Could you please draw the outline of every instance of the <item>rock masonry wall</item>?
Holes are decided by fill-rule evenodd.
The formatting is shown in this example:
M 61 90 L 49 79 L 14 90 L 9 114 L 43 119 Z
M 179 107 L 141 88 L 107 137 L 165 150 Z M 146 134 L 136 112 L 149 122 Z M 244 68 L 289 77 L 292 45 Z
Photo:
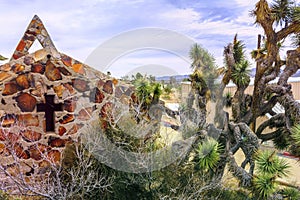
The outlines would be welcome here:
M 38 170 L 32 172 L 32 169 L 38 169 L 48 164 L 48 159 L 45 160 L 45 155 L 55 162 L 59 162 L 65 145 L 69 142 L 77 141 L 78 136 L 83 133 L 82 131 L 84 126 L 89 124 L 92 120 L 99 119 L 103 128 L 105 128 L 109 111 L 116 101 L 128 104 L 136 99 L 133 93 L 133 87 L 110 77 L 64 54 L 58 52 L 54 46 L 45 28 L 39 18 L 35 16 L 17 47 L 9 63 L 0 66 L 0 120 L 1 124 L 0 133 L 0 153 L 2 165 L 13 168 L 14 164 L 14 159 L 10 152 L 13 150 L 18 158 L 28 166 L 24 168 L 25 173 L 39 173 Z M 45 113 L 44 109 L 50 109 L 49 106 L 54 109 L 54 125 L 53 130 L 49 130 L 49 122 Z M 32 44 L 37 38 L 44 48 L 28 55 L 28 50 Z M 52 98 L 53 102 L 49 104 L 47 98 Z M 53 108 L 58 107 L 57 111 Z

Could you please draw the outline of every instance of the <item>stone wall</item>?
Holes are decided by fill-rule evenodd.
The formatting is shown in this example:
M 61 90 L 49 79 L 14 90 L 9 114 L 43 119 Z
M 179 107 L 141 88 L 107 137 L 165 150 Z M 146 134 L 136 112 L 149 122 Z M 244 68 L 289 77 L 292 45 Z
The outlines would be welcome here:
M 43 167 L 49 165 L 49 161 L 58 162 L 61 160 L 62 151 L 67 143 L 77 141 L 79 135 L 84 134 L 83 127 L 87 125 L 94 120 L 101 122 L 102 128 L 106 126 L 107 121 L 110 109 L 117 102 L 121 102 L 128 105 L 136 99 L 133 93 L 133 87 L 108 76 L 66 55 L 58 52 L 52 42 L 39 18 L 35 16 L 17 47 L 10 62 L 0 66 L 0 120 L 1 124 L 0 133 L 0 147 L 1 165 L 14 170 L 15 162 L 13 151 L 26 167 L 23 168 L 25 174 L 40 173 Z M 29 55 L 28 50 L 36 38 L 40 41 L 44 49 L 39 50 Z

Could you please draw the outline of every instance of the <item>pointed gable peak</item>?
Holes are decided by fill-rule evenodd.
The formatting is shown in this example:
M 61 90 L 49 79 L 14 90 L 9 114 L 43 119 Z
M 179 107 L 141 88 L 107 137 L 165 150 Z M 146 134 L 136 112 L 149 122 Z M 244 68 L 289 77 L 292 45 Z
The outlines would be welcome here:
M 10 60 L 15 60 L 29 53 L 28 52 L 28 51 L 36 39 L 37 40 L 38 40 L 43 48 L 52 48 L 56 50 L 56 49 L 45 27 L 43 23 L 37 15 L 34 15 L 34 16 L 26 30 L 23 36 L 17 46 Z

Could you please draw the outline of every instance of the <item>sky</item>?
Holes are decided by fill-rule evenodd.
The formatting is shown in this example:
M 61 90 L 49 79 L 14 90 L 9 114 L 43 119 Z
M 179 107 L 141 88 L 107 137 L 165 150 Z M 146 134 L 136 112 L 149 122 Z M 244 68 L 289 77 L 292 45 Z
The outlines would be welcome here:
M 71 0 L 67 1 L 53 0 L 49 1 L 35 0 L 0 0 L 0 22 L 1 26 L 0 37 L 0 54 L 10 58 L 30 21 L 35 14 L 40 17 L 49 33 L 56 47 L 59 51 L 88 64 L 97 69 L 104 72 L 110 71 L 113 77 L 122 77 L 138 70 L 158 76 L 181 74 L 187 74 L 191 72 L 190 66 L 191 62 L 188 55 L 188 51 L 193 43 L 197 43 L 206 49 L 214 56 L 219 67 L 223 67 L 223 49 L 233 38 L 237 32 L 239 38 L 245 42 L 247 50 L 246 54 L 250 60 L 249 52 L 256 47 L 257 35 L 263 32 L 261 28 L 254 25 L 254 19 L 248 14 L 255 6 L 256 0 L 130 0 Z M 39 46 L 34 44 L 30 52 L 37 50 Z

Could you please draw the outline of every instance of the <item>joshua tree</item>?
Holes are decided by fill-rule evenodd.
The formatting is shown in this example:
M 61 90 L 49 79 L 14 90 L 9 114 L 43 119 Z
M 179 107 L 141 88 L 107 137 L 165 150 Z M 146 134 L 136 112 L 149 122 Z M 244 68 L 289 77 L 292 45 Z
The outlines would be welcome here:
M 245 95 L 245 89 L 249 86 L 250 78 L 247 68 L 249 63 L 245 60 L 242 42 L 238 41 L 236 35 L 233 42 L 226 46 L 224 52 L 226 67 L 222 69 L 223 76 L 218 93 L 216 108 L 217 116 L 215 120 L 220 134 L 219 142 L 225 146 L 224 157 L 228 157 L 230 168 L 241 181 L 242 185 L 247 186 L 262 182 L 258 178 L 253 182 L 254 156 L 259 146 L 259 140 L 264 141 L 273 140 L 278 147 L 285 148 L 291 148 L 296 154 L 299 149 L 298 143 L 299 139 L 293 131 L 295 126 L 300 123 L 300 104 L 294 100 L 290 85 L 287 83 L 288 79 L 300 69 L 300 52 L 298 40 L 300 29 L 300 17 L 299 7 L 288 0 L 276 0 L 270 6 L 266 0 L 259 0 L 255 8 L 252 12 L 256 23 L 260 25 L 264 30 L 264 46 L 261 45 L 261 36 L 258 37 L 258 48 L 251 53 L 256 62 L 256 72 L 254 82 L 254 90 L 252 95 Z M 228 114 L 223 110 L 224 102 L 222 99 L 224 89 L 230 80 L 235 84 L 237 88 L 232 100 L 232 104 L 233 122 L 229 122 Z M 281 45 L 288 36 L 294 36 L 296 49 L 287 51 L 287 55 L 285 61 L 280 57 L 279 52 Z M 233 155 L 240 147 L 243 151 L 246 158 L 242 165 L 238 166 Z M 269 113 L 273 116 L 258 127 L 257 128 L 255 123 L 258 117 L 266 115 L 264 114 Z M 286 112 L 279 114 L 274 113 L 272 109 L 276 103 L 280 103 L 284 108 Z M 268 127 L 275 128 L 274 132 L 263 134 L 264 129 Z M 224 166 L 228 159 L 223 159 L 221 154 L 220 166 Z M 250 165 L 250 170 L 248 173 L 244 168 L 249 161 Z M 278 81 L 274 84 L 269 83 L 278 77 Z M 279 70 L 283 67 L 283 71 Z

